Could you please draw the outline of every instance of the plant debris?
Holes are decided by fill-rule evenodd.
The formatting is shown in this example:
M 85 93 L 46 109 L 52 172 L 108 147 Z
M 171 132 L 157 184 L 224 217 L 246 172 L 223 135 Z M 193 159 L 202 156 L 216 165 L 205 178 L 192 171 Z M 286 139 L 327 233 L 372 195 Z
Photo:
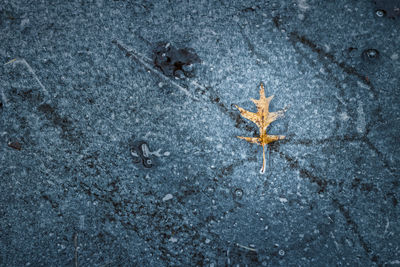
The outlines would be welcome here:
M 240 112 L 243 117 L 255 123 L 259 127 L 260 135 L 259 137 L 245 137 L 239 136 L 237 137 L 247 141 L 253 143 L 263 146 L 263 165 L 259 173 L 264 173 L 266 164 L 265 155 L 265 145 L 275 141 L 280 140 L 285 138 L 285 136 L 279 135 L 268 135 L 266 132 L 267 127 L 274 121 L 279 118 L 283 116 L 286 109 L 275 112 L 269 112 L 269 104 L 272 99 L 275 95 L 269 96 L 267 99 L 265 96 L 264 87 L 262 83 L 260 85 L 260 99 L 257 100 L 252 98 L 251 99 L 257 107 L 257 114 L 246 110 L 235 105 L 235 106 Z
M 17 142 L 9 142 L 8 145 L 9 147 L 19 151 L 23 148 L 22 147 L 21 143 L 20 143 L 16 141 Z

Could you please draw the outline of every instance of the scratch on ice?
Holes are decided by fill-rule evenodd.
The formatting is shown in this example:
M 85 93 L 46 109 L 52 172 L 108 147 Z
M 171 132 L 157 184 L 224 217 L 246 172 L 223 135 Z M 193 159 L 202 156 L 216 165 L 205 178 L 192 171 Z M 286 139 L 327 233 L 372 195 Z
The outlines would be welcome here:
M 28 64 L 26 60 L 22 58 L 23 59 L 19 59 L 15 58 L 17 59 L 13 59 L 3 65 L 7 65 L 11 64 L 13 65 L 17 64 L 21 64 L 25 66 L 32 75 L 36 81 L 37 81 L 45 95 L 48 96 L 49 94 L 47 90 L 43 84 L 41 82 L 36 74 L 36 73 L 32 67 Z

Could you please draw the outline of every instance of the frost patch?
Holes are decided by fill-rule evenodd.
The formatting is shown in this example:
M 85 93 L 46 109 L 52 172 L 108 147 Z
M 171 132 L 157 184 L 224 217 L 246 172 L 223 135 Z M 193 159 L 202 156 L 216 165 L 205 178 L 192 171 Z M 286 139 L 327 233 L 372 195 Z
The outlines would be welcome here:
M 285 198 L 279 198 L 279 200 L 281 203 L 285 203 L 289 201 Z
M 396 53 L 395 53 L 391 55 L 391 59 L 394 60 L 395 60 L 399 59 L 399 55 Z
M 169 240 L 170 242 L 175 243 L 179 240 L 178 239 L 174 237 L 171 237 Z
M 365 115 L 362 104 L 362 102 L 359 102 L 359 104 L 357 108 L 357 111 L 358 115 L 356 125 L 356 129 L 358 133 L 364 133 L 365 131 L 366 126 Z
M 162 200 L 163 202 L 164 200 L 164 202 L 172 199 L 173 197 L 173 195 L 171 194 L 167 194 L 167 196 L 166 194 Z
M 344 121 L 348 121 L 350 117 L 348 115 L 346 112 L 343 112 L 339 114 L 339 116 L 340 120 Z

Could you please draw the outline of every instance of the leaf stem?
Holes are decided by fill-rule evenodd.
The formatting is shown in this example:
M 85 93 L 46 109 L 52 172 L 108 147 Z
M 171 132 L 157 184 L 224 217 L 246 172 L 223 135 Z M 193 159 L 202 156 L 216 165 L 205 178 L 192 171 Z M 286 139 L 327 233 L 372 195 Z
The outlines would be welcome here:
M 265 145 L 262 145 L 263 149 L 263 165 L 260 171 L 261 174 L 264 174 L 265 172 L 266 166 L 265 151 Z

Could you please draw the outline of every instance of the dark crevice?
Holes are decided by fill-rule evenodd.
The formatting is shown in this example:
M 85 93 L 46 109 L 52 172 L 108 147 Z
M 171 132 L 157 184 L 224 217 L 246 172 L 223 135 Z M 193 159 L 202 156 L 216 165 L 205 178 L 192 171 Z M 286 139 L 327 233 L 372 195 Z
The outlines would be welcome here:
M 352 218 L 349 211 L 344 205 L 340 203 L 338 199 L 334 198 L 333 197 L 332 202 L 336 208 L 338 208 L 341 213 L 344 217 L 347 223 L 351 229 L 356 235 L 358 239 L 360 244 L 368 256 L 369 256 L 371 260 L 379 265 L 379 258 L 378 256 L 373 254 L 370 246 L 364 239 L 359 230 L 358 226 Z

